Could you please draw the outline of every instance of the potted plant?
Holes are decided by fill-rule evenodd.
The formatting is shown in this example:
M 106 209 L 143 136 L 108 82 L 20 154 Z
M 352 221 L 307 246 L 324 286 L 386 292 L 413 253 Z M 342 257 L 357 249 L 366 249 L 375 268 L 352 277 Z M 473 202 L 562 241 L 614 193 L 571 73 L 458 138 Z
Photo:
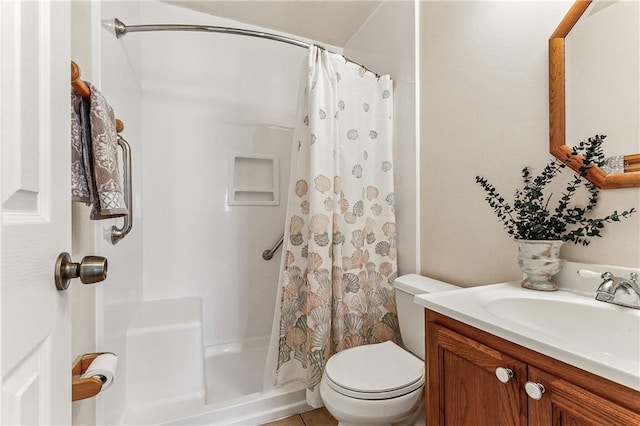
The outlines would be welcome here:
M 515 239 L 519 247 L 519 263 L 527 277 L 522 281 L 522 286 L 531 289 L 552 291 L 558 289 L 557 284 L 552 281 L 551 277 L 560 271 L 562 262 L 559 258 L 560 246 L 567 241 L 588 246 L 591 237 L 599 237 L 606 224 L 617 222 L 630 216 L 635 212 L 635 207 L 620 213 L 616 211 L 606 216 L 598 218 L 591 217 L 599 199 L 599 189 L 594 185 L 583 178 L 590 167 L 604 165 L 604 155 L 601 147 L 606 135 L 597 135 L 573 148 L 564 161 L 554 160 L 547 164 L 541 173 L 533 177 L 529 167 L 525 167 L 521 173 L 524 183 L 523 189 L 516 189 L 513 203 L 508 203 L 484 177 L 476 176 L 476 181 L 486 192 L 486 200 L 511 236 Z M 583 163 L 579 171 L 567 184 L 560 197 L 554 200 L 553 193 L 546 195 L 545 188 L 578 155 L 582 155 Z M 585 206 L 580 206 L 572 201 L 582 185 L 588 191 L 589 197 Z

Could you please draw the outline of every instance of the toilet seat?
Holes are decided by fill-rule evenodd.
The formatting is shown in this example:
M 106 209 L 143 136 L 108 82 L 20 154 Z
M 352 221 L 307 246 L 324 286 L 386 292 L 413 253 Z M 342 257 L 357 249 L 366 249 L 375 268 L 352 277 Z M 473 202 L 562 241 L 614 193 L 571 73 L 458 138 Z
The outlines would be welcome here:
M 424 372 L 424 362 L 389 340 L 383 343 L 360 346 L 339 352 L 330 358 L 325 367 L 325 377 L 328 386 L 336 392 L 349 397 L 368 400 L 378 400 L 394 398 L 408 394 L 422 387 L 425 381 Z

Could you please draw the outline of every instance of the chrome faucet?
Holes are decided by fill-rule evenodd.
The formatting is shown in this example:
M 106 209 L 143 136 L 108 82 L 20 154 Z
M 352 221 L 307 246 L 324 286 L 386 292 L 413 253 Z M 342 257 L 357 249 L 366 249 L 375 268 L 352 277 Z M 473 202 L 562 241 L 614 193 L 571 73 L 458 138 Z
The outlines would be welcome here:
M 603 280 L 596 292 L 596 300 L 615 304 L 636 309 L 640 309 L 640 288 L 638 285 L 638 273 L 631 273 L 629 279 L 618 277 L 609 272 L 605 272 L 600 276 Z M 619 292 L 625 293 L 628 297 L 620 297 Z

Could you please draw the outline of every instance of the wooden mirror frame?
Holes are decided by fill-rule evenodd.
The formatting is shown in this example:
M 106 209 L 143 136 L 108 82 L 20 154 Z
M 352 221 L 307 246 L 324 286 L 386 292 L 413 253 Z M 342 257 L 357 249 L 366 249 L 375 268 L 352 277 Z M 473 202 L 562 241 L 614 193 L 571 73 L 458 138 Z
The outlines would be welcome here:
M 550 153 L 560 160 L 565 162 L 572 149 L 566 143 L 565 86 L 565 40 L 571 30 L 590 5 L 593 0 L 577 0 L 571 8 L 549 39 L 549 101 Z M 608 174 L 595 165 L 589 169 L 586 178 L 600 189 L 627 188 L 640 187 L 640 171 L 632 171 L 616 174 Z M 575 160 L 566 164 L 577 172 L 582 164 L 582 159 L 579 155 Z M 631 160 L 635 163 L 640 154 L 625 156 L 625 160 Z

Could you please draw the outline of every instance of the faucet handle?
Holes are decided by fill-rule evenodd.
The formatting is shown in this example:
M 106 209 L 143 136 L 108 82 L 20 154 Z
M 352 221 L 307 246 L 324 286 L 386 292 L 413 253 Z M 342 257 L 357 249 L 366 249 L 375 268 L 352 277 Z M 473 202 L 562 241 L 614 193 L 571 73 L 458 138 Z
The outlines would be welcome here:
M 638 282 L 638 273 L 633 272 L 631 273 L 630 274 L 630 279 L 632 283 L 637 284 Z
M 582 277 L 593 278 L 611 279 L 614 275 L 609 272 L 606 272 L 602 273 L 590 270 L 584 269 L 579 269 L 577 272 L 578 275 Z

